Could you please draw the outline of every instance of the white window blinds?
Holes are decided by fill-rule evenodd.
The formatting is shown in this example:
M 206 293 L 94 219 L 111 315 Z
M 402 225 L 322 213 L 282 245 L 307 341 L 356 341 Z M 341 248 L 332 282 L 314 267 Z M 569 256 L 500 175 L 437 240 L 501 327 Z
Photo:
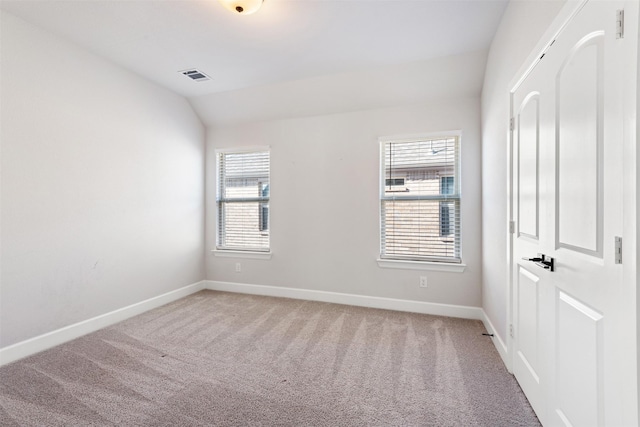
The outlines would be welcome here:
M 460 263 L 460 191 L 459 168 L 459 137 L 454 136 L 439 138 L 418 138 L 402 140 L 382 140 L 381 158 L 381 258 L 407 260 L 449 262 Z
M 269 251 L 270 241 L 269 233 L 270 157 L 269 150 L 245 152 L 221 152 L 217 153 L 218 179 L 218 189 L 217 198 L 218 220 L 217 249 L 255 251 Z

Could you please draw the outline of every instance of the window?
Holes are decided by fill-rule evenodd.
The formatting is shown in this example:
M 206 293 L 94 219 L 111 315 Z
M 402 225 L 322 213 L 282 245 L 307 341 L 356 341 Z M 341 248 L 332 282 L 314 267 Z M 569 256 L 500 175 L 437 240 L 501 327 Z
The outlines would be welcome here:
M 453 238 L 453 229 L 451 226 L 451 214 L 454 210 L 453 202 L 449 201 L 440 201 L 440 236 Z M 450 195 L 454 194 L 454 176 L 445 176 L 440 178 L 440 195 Z
M 405 180 L 404 178 L 390 178 L 385 180 L 385 185 L 388 186 L 404 186 Z
M 384 139 L 381 143 L 381 258 L 386 259 L 461 263 L 460 242 L 460 194 L 459 171 L 459 139 L 456 135 L 438 138 Z M 397 186 L 402 185 L 402 192 Z
M 268 252 L 270 247 L 269 225 L 270 165 L 270 154 L 268 150 L 244 151 L 234 152 L 226 151 L 217 153 L 218 188 L 217 195 L 218 223 L 217 249 L 226 250 L 261 251 Z
M 259 223 L 261 232 L 268 232 L 269 226 L 269 205 L 268 201 L 260 203 L 259 213 L 260 215 Z M 264 183 L 261 187 L 260 193 L 262 197 L 268 200 L 269 194 L 269 185 L 268 182 L 265 186 Z

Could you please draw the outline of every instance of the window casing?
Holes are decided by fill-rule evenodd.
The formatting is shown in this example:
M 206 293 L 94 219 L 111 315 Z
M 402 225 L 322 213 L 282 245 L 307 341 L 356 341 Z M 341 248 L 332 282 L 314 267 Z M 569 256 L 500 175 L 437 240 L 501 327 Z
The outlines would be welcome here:
M 459 136 L 453 136 L 395 139 L 381 139 L 380 203 L 381 259 L 461 263 L 460 237 L 460 221 Z M 397 184 L 402 183 L 401 190 Z
M 218 151 L 217 156 L 217 175 L 218 179 L 217 196 L 217 208 L 218 216 L 216 249 L 223 250 L 265 252 L 270 251 L 269 212 L 270 180 L 270 153 L 268 149 L 261 149 L 253 151 Z

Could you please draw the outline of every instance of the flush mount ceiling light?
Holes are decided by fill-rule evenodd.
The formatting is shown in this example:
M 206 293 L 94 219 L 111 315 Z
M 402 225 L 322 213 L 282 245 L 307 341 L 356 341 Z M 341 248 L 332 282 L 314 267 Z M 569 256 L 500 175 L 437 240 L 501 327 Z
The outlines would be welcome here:
M 256 12 L 262 6 L 263 0 L 219 0 L 222 5 L 229 10 L 235 13 L 243 15 L 248 15 Z

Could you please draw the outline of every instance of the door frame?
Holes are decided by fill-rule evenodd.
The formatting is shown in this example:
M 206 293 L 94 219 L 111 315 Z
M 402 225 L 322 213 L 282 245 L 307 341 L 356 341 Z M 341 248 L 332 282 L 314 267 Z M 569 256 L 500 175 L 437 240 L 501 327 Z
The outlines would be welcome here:
M 624 83 L 630 90 L 624 100 L 623 165 L 623 287 L 628 293 L 628 300 L 635 317 L 632 324 L 635 329 L 636 341 L 624 350 L 633 352 L 635 363 L 628 367 L 630 375 L 634 375 L 636 379 L 636 392 L 623 403 L 623 407 L 631 408 L 628 416 L 634 418 L 635 425 L 640 419 L 640 399 L 638 374 L 640 363 L 640 317 L 637 309 L 640 305 L 640 292 L 635 291 L 638 285 L 637 267 L 639 258 L 637 234 L 640 229 L 640 223 L 637 213 L 640 207 L 637 191 L 640 187 L 640 175 L 637 170 L 640 160 L 640 152 L 637 148 L 637 135 L 640 135 L 640 119 L 638 115 L 638 105 L 640 101 L 639 47 L 640 45 L 638 27 L 640 16 L 638 2 L 625 1 L 625 37 L 635 38 L 635 56 L 631 54 L 625 67 Z M 513 168 L 514 152 L 514 135 L 513 126 L 509 125 L 507 139 L 507 221 L 505 225 L 507 237 L 506 301 L 507 309 L 507 336 L 502 344 L 506 353 L 505 363 L 509 372 L 513 373 L 514 353 L 514 340 L 512 333 L 514 318 L 514 283 L 513 270 L 515 261 L 513 257 L 514 233 L 510 227 L 514 222 L 514 172 Z M 506 123 L 511 124 L 511 118 L 515 116 L 514 93 L 533 70 L 552 43 L 589 0 L 567 1 L 567 2 L 531 52 L 509 84 L 508 98 L 509 114 Z M 604 241 L 605 245 L 613 243 Z

